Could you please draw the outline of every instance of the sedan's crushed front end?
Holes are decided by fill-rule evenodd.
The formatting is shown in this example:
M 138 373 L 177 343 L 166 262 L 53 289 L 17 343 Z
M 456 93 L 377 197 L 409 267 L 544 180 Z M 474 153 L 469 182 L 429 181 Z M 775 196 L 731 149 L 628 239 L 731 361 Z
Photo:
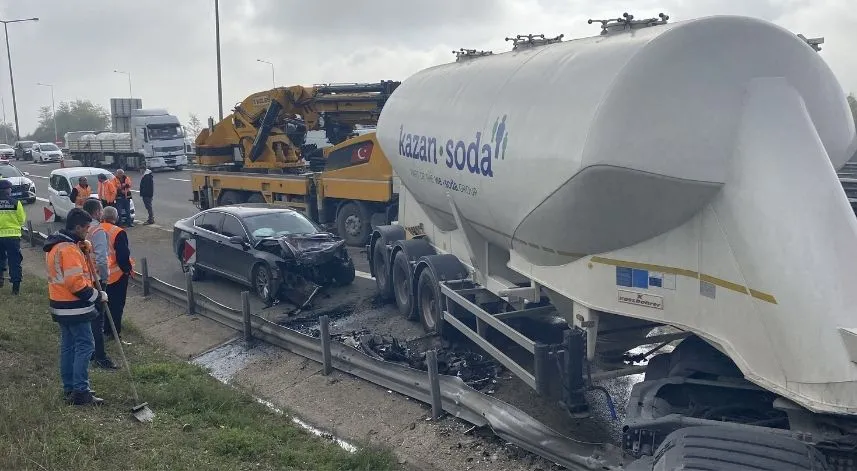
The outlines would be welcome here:
M 355 276 L 354 264 L 349 254 L 344 240 L 332 234 L 323 232 L 311 234 L 293 234 L 263 241 L 263 247 L 267 247 L 267 251 L 274 253 L 274 241 L 278 249 L 276 255 L 282 258 L 274 275 L 274 281 L 279 283 L 279 287 L 275 287 L 270 292 L 278 294 L 277 298 L 284 297 L 297 306 L 306 306 L 319 288 L 333 285 L 343 286 L 351 283 Z

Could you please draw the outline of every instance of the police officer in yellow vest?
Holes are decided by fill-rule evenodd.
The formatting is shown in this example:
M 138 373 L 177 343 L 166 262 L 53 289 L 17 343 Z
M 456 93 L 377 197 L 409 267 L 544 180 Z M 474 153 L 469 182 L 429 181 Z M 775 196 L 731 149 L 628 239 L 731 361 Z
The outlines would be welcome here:
M 0 179 L 0 288 L 5 284 L 5 271 L 8 265 L 12 287 L 12 294 L 18 295 L 22 276 L 22 255 L 20 246 L 21 234 L 21 228 L 26 220 L 26 214 L 21 202 L 11 196 L 12 183 L 5 179 Z

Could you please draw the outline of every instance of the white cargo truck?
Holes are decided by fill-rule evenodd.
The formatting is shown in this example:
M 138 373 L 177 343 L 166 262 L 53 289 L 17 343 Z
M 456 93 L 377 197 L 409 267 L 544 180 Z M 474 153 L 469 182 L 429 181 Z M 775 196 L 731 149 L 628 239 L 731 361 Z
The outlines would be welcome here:
M 514 50 L 501 54 L 465 53 L 456 62 L 424 70 L 405 80 L 386 103 L 377 127 L 377 139 L 401 180 L 398 222 L 375 228 L 367 249 L 372 273 L 382 296 L 394 299 L 402 314 L 435 332 L 460 331 L 542 395 L 559 394 L 570 415 L 588 412 L 587 393 L 605 379 L 640 374 L 625 409 L 622 444 L 637 469 L 675 469 L 679 464 L 702 469 L 857 469 L 857 223 L 835 173 L 857 149 L 854 125 L 843 90 L 818 52 L 789 31 L 759 20 L 725 15 L 667 24 L 664 16 L 640 21 L 629 17 L 603 21 L 600 36 L 569 41 L 531 37 L 516 38 Z M 563 320 L 541 330 L 529 328 L 538 319 Z M 599 466 L 596 456 L 579 456 L 581 467 Z
M 170 167 L 180 171 L 187 163 L 187 157 L 183 129 L 177 117 L 168 113 L 166 109 L 141 109 L 142 102 L 138 99 L 111 99 L 112 131 L 88 131 L 70 132 L 65 134 L 66 145 L 71 158 L 80 161 L 85 166 L 100 166 L 130 169 L 135 169 L 143 167 L 155 169 Z

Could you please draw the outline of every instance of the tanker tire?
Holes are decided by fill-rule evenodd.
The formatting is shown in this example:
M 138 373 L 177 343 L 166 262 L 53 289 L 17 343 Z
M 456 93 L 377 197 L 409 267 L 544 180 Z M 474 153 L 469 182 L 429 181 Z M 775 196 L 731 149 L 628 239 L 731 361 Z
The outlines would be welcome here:
M 393 287 L 392 283 L 390 270 L 388 264 L 385 244 L 382 239 L 377 239 L 374 244 L 372 250 L 375 278 L 379 297 L 385 301 L 390 301 L 394 299 Z
M 365 246 L 368 242 L 371 232 L 370 218 L 365 210 L 358 203 L 350 202 L 343 205 L 339 210 L 336 217 L 336 226 L 338 234 L 350 246 Z
M 440 287 L 431 269 L 425 268 L 420 273 L 417 285 L 417 310 L 423 327 L 427 333 L 442 335 L 441 329 L 438 329 L 439 321 L 441 314 Z
M 400 314 L 409 320 L 417 320 L 417 314 L 414 308 L 414 297 L 410 263 L 406 255 L 403 251 L 399 251 L 396 255 L 393 264 L 393 274 L 392 279 L 396 303 Z
M 826 459 L 817 449 L 796 439 L 778 434 L 743 430 L 725 426 L 700 426 L 679 429 L 669 434 L 658 448 L 652 460 L 652 470 L 692 469 L 721 470 L 741 470 L 748 469 L 764 471 L 795 470 L 811 470 L 816 471 L 827 470 Z
M 231 190 L 228 190 L 223 192 L 220 196 L 219 201 L 219 206 L 233 205 L 238 204 L 244 202 L 239 192 Z

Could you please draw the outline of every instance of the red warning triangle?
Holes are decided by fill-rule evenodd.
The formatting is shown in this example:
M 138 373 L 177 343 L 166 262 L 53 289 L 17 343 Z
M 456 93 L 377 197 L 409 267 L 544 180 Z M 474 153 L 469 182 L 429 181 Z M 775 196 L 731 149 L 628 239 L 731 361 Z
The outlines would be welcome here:
M 55 219 L 55 214 L 52 209 L 51 209 L 47 207 L 43 207 L 44 217 L 45 222 L 53 222 Z
M 191 239 L 185 241 L 182 252 L 183 261 L 187 264 L 191 264 L 195 262 L 196 247 L 195 249 L 196 241 Z

